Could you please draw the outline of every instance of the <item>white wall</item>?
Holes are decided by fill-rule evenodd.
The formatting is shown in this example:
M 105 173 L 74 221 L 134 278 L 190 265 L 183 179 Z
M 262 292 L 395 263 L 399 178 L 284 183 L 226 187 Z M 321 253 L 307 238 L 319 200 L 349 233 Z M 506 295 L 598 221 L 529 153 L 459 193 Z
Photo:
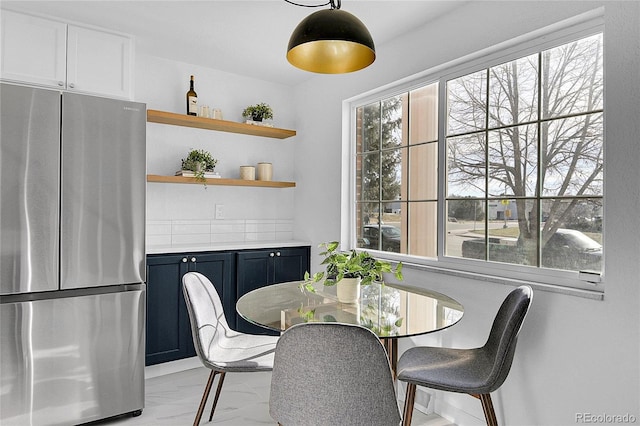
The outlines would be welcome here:
M 377 47 L 377 60 L 371 67 L 351 75 L 319 76 L 295 89 L 295 101 L 299 111 L 305 112 L 297 118 L 298 140 L 295 147 L 296 175 L 295 220 L 297 238 L 312 241 L 312 260 L 319 261 L 317 243 L 340 238 L 340 221 L 342 134 L 342 101 L 438 65 L 604 5 L 605 11 L 605 55 L 606 173 L 605 204 L 606 290 L 604 300 L 598 301 L 542 291 L 536 292 L 532 309 L 523 329 L 511 373 L 502 388 L 492 395 L 501 424 L 520 425 L 557 425 L 576 424 L 576 413 L 620 415 L 631 414 L 640 422 L 640 269 L 640 228 L 637 221 L 640 208 L 640 144 L 638 139 L 640 110 L 640 5 L 636 2 L 580 2 L 477 2 L 462 3 L 454 12 L 419 30 Z M 405 268 L 405 282 L 434 289 L 452 296 L 464 304 L 467 311 L 461 323 L 444 332 L 403 342 L 403 346 L 411 344 L 439 344 L 466 347 L 482 344 L 498 306 L 511 287 L 478 280 L 466 279 Z M 435 410 L 459 424 L 482 424 L 482 412 L 479 401 L 464 395 L 437 393 Z
M 198 94 L 199 104 L 222 109 L 224 119 L 239 122 L 243 120 L 241 114 L 246 106 L 262 102 L 268 103 L 274 110 L 274 123 L 277 127 L 295 129 L 295 119 L 292 94 L 289 87 L 185 63 L 158 58 L 138 51 L 136 55 L 135 82 L 136 100 L 147 104 L 147 108 L 171 112 L 184 113 L 186 106 L 185 94 L 188 89 L 189 75 L 195 75 L 195 89 Z M 152 123 L 147 124 L 147 174 L 172 175 L 180 168 L 181 162 L 192 148 L 209 150 L 219 161 L 216 170 L 225 178 L 239 178 L 239 165 L 255 165 L 259 162 L 273 162 L 273 180 L 284 181 L 294 181 L 293 154 L 297 136 L 282 140 Z M 214 186 L 149 183 L 147 187 L 147 221 L 196 221 L 215 219 L 215 204 L 223 204 L 225 220 L 292 219 L 295 189 Z

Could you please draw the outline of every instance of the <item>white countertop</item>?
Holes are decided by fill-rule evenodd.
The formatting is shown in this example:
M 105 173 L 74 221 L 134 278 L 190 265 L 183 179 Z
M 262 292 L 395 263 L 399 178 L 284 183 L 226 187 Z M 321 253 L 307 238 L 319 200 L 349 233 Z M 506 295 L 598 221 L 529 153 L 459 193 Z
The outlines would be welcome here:
M 221 251 L 230 250 L 261 249 L 305 246 L 310 246 L 312 243 L 305 241 L 289 240 L 287 241 L 265 241 L 243 242 L 234 242 L 210 244 L 192 244 L 165 246 L 146 246 L 146 254 L 165 254 L 191 252 Z

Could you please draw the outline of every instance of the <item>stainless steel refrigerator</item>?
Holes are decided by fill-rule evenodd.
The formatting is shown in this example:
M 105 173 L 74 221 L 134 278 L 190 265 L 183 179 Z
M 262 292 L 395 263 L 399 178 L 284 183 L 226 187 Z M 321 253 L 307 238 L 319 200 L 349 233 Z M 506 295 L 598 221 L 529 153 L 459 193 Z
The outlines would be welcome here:
M 144 407 L 145 269 L 145 163 L 146 108 L 144 104 L 7 84 L 0 84 L 1 165 L 0 177 L 0 425 L 35 425 L 78 424 L 125 413 L 139 414 Z

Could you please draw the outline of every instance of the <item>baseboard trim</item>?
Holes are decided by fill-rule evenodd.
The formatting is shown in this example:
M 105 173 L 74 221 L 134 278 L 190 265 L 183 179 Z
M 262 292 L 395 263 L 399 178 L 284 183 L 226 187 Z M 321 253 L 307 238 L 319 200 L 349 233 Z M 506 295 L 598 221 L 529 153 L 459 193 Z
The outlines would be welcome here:
M 453 423 L 458 425 L 481 426 L 486 425 L 484 417 L 479 417 L 466 411 L 461 407 L 448 403 L 441 395 L 433 394 L 434 400 L 433 409 L 435 413 Z M 473 403 L 477 403 L 480 408 L 480 400 L 476 400 L 466 395 L 461 396 L 471 399 Z M 479 408 L 481 416 L 483 409 Z
M 145 378 L 148 379 L 175 373 L 192 369 L 201 367 L 203 366 L 198 357 L 187 358 L 179 360 L 147 366 L 145 368 Z
M 417 387 L 414 402 L 414 409 L 419 411 L 425 414 L 430 414 L 435 413 L 433 409 L 429 409 L 430 402 L 432 399 L 432 393 L 425 389 L 421 387 Z M 398 382 L 397 389 L 396 388 L 398 399 L 402 402 L 403 406 L 406 399 L 406 383 L 402 382 Z

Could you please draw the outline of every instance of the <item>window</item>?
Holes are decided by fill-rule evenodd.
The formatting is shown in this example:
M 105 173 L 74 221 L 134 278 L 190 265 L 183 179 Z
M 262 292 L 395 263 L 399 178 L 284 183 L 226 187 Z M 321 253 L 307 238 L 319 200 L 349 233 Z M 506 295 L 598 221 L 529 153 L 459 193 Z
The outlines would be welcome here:
M 599 34 L 453 79 L 446 82 L 447 214 L 458 222 L 447 224 L 446 255 L 563 270 L 594 270 L 600 273 L 602 265 L 603 125 L 602 35 Z M 473 221 L 473 229 L 460 233 L 464 221 Z
M 467 270 L 490 264 L 492 271 L 513 277 L 512 271 L 543 271 L 548 277 L 588 270 L 602 273 L 603 257 L 602 237 L 604 158 L 603 69 L 602 32 L 541 49 L 530 48 L 526 55 L 518 54 L 459 72 L 453 67 L 400 93 L 371 100 L 355 107 L 355 181 L 353 231 L 358 247 L 424 258 L 427 264 L 441 263 Z
M 438 83 L 432 83 L 419 88 L 366 105 L 357 108 L 356 161 L 356 211 L 358 247 L 435 258 L 437 253 L 438 125 L 437 117 L 438 101 Z

